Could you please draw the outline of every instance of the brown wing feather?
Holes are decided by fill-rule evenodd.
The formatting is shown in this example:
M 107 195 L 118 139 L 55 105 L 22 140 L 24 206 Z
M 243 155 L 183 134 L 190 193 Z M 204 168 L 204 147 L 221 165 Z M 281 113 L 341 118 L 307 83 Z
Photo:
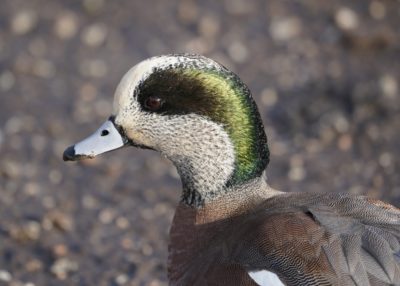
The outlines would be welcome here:
M 264 269 L 275 272 L 287 285 L 400 285 L 400 211 L 396 208 L 378 201 L 357 196 L 330 194 L 324 194 L 289 194 L 275 197 L 266 201 L 252 214 L 238 219 L 240 232 L 235 232 L 232 241 L 244 241 L 240 246 L 232 246 L 232 260 L 237 261 L 242 261 L 245 268 L 249 270 L 259 270 Z

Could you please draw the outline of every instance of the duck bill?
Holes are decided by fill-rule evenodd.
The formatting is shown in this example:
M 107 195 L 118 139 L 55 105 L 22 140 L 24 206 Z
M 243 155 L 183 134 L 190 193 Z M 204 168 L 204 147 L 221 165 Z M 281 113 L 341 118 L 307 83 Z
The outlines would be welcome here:
M 118 129 L 112 121 L 113 120 L 109 119 L 96 131 L 91 135 L 85 139 L 76 144 L 69 147 L 64 151 L 63 156 L 63 161 L 75 161 L 84 159 L 89 158 L 93 158 L 98 155 L 107 152 L 120 148 L 127 145 L 128 141 L 125 137 Z

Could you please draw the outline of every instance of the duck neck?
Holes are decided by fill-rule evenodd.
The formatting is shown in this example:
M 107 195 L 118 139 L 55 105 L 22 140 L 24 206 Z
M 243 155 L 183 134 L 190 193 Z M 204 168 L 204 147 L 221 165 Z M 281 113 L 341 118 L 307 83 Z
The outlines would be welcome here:
M 182 182 L 182 203 L 191 207 L 199 208 L 211 203 L 225 196 L 235 198 L 252 196 L 251 192 L 255 192 L 267 189 L 264 173 L 256 174 L 241 181 L 234 180 L 237 176 L 238 169 L 236 165 L 237 160 L 234 155 L 234 150 L 229 141 L 220 140 L 221 147 L 217 145 L 211 146 L 204 146 L 204 144 L 200 144 L 195 149 L 199 151 L 192 156 L 183 155 L 181 154 L 170 157 L 176 167 Z
M 266 144 L 266 139 L 262 141 L 263 145 L 254 144 L 254 142 L 260 142 L 253 137 L 239 142 L 231 139 L 231 134 L 225 131 L 224 127 L 221 125 L 197 115 L 187 115 L 173 118 L 174 122 L 174 126 L 178 126 L 181 128 L 175 128 L 174 133 L 170 136 L 162 141 L 159 147 L 162 153 L 172 161 L 176 167 L 181 179 L 183 188 L 182 197 L 182 202 L 190 206 L 199 207 L 215 199 L 240 188 L 239 187 L 252 181 L 259 185 L 263 180 L 263 173 L 268 163 L 268 156 Z M 262 132 L 254 133 L 259 135 L 263 140 L 266 133 Z M 251 150 L 252 153 L 240 152 L 242 149 Z
M 221 169 L 209 162 L 208 169 L 203 164 L 203 168 L 199 169 L 195 173 L 196 168 L 191 168 L 189 172 L 187 168 L 178 168 L 178 172 L 181 178 L 182 184 L 182 193 L 181 200 L 183 204 L 196 208 L 202 208 L 226 197 L 232 198 L 233 201 L 239 201 L 243 198 L 256 197 L 260 195 L 264 198 L 269 195 L 267 193 L 269 188 L 264 175 L 250 179 L 250 180 L 232 185 L 227 183 L 230 180 L 223 180 L 226 170 Z

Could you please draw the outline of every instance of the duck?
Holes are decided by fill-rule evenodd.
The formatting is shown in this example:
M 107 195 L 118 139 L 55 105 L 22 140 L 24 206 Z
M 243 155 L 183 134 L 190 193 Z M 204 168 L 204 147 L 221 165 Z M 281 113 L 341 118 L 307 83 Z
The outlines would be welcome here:
M 376 199 L 348 193 L 282 192 L 269 186 L 265 174 L 270 158 L 267 138 L 259 111 L 249 89 L 237 75 L 219 63 L 207 57 L 191 54 L 171 54 L 149 58 L 135 65 L 122 78 L 115 91 L 112 114 L 98 130 L 85 139 L 67 148 L 62 155 L 65 162 L 92 158 L 103 153 L 129 146 L 154 150 L 171 160 L 176 168 L 182 183 L 181 198 L 177 206 L 170 230 L 169 253 L 167 265 L 169 285 L 342 285 L 400 285 L 400 210 L 394 206 Z

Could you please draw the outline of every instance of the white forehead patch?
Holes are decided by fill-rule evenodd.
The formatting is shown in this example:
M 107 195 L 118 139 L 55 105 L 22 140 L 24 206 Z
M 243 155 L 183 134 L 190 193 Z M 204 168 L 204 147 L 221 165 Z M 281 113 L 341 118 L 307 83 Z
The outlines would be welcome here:
M 166 55 L 164 56 L 158 56 L 147 59 L 139 63 L 130 69 L 122 78 L 116 90 L 114 100 L 114 113 L 118 112 L 121 107 L 129 105 L 130 101 L 135 90 L 138 85 L 149 77 L 154 70 L 155 69 L 165 69 L 169 67 L 175 67 L 179 65 L 188 66 L 192 66 L 199 69 L 208 69 L 221 70 L 224 68 L 216 62 L 206 57 L 195 55 Z

